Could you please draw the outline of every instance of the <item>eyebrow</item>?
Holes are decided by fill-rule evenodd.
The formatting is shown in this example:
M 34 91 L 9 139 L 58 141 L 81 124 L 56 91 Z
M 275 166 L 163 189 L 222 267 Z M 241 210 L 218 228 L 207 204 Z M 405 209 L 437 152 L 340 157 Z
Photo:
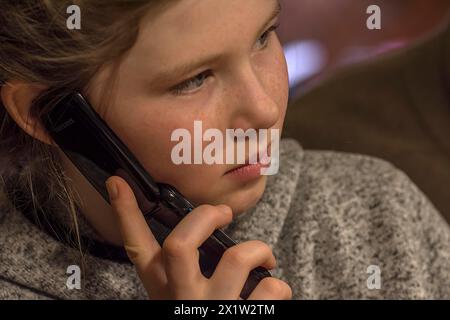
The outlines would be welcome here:
M 164 70 L 160 72 L 154 76 L 154 81 L 158 83 L 159 82 L 165 82 L 169 79 L 174 78 L 180 78 L 184 75 L 188 73 L 214 61 L 220 60 L 222 58 L 222 54 L 220 53 L 204 58 L 204 57 L 185 63 L 181 64 L 170 69 Z M 279 0 L 275 0 L 276 5 L 270 16 L 266 21 L 267 21 L 262 28 L 258 33 L 258 35 L 263 33 L 273 19 L 274 20 L 281 12 L 281 4 Z

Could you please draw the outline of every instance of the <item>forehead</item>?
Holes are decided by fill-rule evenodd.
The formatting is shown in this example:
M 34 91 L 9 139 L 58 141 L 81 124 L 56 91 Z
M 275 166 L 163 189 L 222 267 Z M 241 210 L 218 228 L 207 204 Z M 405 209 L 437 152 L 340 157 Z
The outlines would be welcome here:
M 274 0 L 174 0 L 168 2 L 164 5 L 148 12 L 142 20 L 138 38 L 130 53 L 136 60 L 157 61 L 161 64 L 170 63 L 182 54 L 186 56 L 195 55 L 206 51 L 218 54 L 227 49 L 231 49 L 244 43 L 248 45 L 247 41 L 254 37 L 279 1 Z

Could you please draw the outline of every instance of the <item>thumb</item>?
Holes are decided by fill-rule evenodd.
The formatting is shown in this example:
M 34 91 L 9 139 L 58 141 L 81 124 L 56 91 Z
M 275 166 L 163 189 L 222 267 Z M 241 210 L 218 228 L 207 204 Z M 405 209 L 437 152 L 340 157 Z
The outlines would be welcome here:
M 110 196 L 110 201 L 117 218 L 125 249 L 129 258 L 134 265 L 145 287 L 150 291 L 159 290 L 166 280 L 161 257 L 161 248 L 148 226 L 135 198 L 132 190 L 123 178 L 116 176 L 112 176 L 106 182 L 106 187 Z

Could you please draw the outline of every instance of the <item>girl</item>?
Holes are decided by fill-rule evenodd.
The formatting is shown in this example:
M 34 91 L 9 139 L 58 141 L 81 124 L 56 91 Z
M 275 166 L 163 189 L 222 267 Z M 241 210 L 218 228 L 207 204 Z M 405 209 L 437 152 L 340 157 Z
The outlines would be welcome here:
M 250 270 L 260 265 L 271 270 L 274 277 L 262 279 L 248 299 L 361 298 L 450 298 L 450 230 L 436 210 L 403 173 L 384 161 L 360 155 L 304 150 L 294 140 L 282 140 L 280 147 L 280 170 L 276 176 L 253 175 L 251 165 L 175 165 L 171 159 L 171 133 L 178 128 L 192 129 L 194 121 L 202 121 L 204 129 L 282 129 L 288 97 L 287 72 L 282 49 L 275 33 L 280 9 L 277 0 L 151 1 L 99 0 L 3 2 L 0 15 L 1 147 L 2 204 L 0 220 L 0 296 L 4 298 L 61 299 L 237 299 Z M 156 180 L 173 185 L 198 207 L 183 219 L 160 247 L 145 222 L 130 188 L 120 177 L 111 177 L 107 182 L 111 205 L 106 202 L 68 160 L 44 129 L 40 119 L 54 106 L 35 103 L 42 95 L 53 95 L 58 99 L 76 90 L 80 91 Z M 219 227 L 240 243 L 225 252 L 212 276 L 208 279 L 201 274 L 198 263 L 198 247 Z M 81 29 L 70 30 L 67 26 L 67 8 L 73 3 L 81 7 Z M 77 281 L 79 267 L 84 271 Z

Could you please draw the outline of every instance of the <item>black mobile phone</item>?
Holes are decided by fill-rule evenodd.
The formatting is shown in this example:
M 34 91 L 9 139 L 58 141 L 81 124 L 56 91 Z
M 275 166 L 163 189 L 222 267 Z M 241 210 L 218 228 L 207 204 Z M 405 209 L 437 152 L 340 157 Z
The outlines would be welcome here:
M 78 169 L 109 204 L 109 198 L 105 184 L 106 180 L 113 175 L 119 176 L 126 180 L 132 189 L 146 221 L 155 237 L 161 246 L 168 235 L 183 217 L 193 210 L 194 206 L 186 199 L 172 186 L 162 183 L 156 183 L 126 146 L 90 105 L 84 97 L 78 92 L 74 92 L 59 101 L 54 108 L 41 119 L 45 127 L 55 142 Z M 202 274 L 208 278 L 212 275 L 225 250 L 236 244 L 233 240 L 222 231 L 218 229 L 199 248 L 199 263 Z M 240 295 L 241 299 L 246 299 L 261 279 L 272 276 L 269 271 L 262 267 L 257 267 L 251 271 Z

